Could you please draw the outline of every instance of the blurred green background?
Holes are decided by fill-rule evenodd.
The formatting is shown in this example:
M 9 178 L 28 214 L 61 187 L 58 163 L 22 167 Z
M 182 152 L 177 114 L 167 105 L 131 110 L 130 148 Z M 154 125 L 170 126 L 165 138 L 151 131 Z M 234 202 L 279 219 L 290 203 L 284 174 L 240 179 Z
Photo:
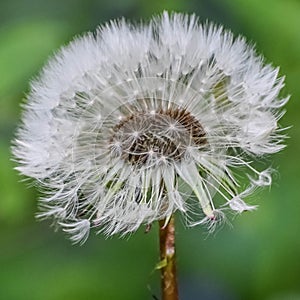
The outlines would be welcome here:
M 158 260 L 157 226 L 145 235 L 142 229 L 128 239 L 106 238 L 92 234 L 84 246 L 72 246 L 61 232 L 54 232 L 47 222 L 37 222 L 34 218 L 38 196 L 36 190 L 27 186 L 13 169 L 10 151 L 10 143 L 20 116 L 20 104 L 26 93 L 30 79 L 34 78 L 49 55 L 72 39 L 74 35 L 93 29 L 99 24 L 113 18 L 124 16 L 131 19 L 149 18 L 154 13 L 158 13 L 165 9 L 186 12 L 195 12 L 203 21 L 207 19 L 222 24 L 236 33 L 245 35 L 250 42 L 255 42 L 259 51 L 266 56 L 268 61 L 281 66 L 281 74 L 286 76 L 286 87 L 282 95 L 293 94 L 287 106 L 288 111 L 282 121 L 283 126 L 294 125 L 289 131 L 288 147 L 282 152 L 272 157 L 272 166 L 279 171 L 271 190 L 266 190 L 259 194 L 259 210 L 250 214 L 245 214 L 232 220 L 234 227 L 226 226 L 216 234 L 208 237 L 203 228 L 186 229 L 178 219 L 177 243 L 180 292 L 182 300 L 207 299 L 266 299 L 271 300 L 300 299 L 300 200 L 299 193 L 300 165 L 299 160 L 300 142 L 300 83 L 300 0 L 190 0 L 153 0 L 149 1 L 127 0 L 104 1 L 88 0 L 0 0 L 0 200 L 0 299 L 11 300 L 101 299 L 126 300 L 154 299 L 153 295 L 159 296 L 159 273 L 153 269 Z

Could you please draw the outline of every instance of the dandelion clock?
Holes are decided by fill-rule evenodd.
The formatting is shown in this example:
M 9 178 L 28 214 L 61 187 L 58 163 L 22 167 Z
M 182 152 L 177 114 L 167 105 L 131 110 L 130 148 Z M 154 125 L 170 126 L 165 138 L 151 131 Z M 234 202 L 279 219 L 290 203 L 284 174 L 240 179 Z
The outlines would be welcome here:
M 278 69 L 266 63 L 242 37 L 234 37 L 231 32 L 211 24 L 201 24 L 194 15 L 172 14 L 165 12 L 161 16 L 155 17 L 147 24 L 132 25 L 124 20 L 113 21 L 98 28 L 95 33 L 89 33 L 77 38 L 54 55 L 33 82 L 25 104 L 21 122 L 14 141 L 13 150 L 18 172 L 35 179 L 43 195 L 39 200 L 39 218 L 50 218 L 69 235 L 74 243 L 84 243 L 89 236 L 90 230 L 110 236 L 115 234 L 124 235 L 135 231 L 143 225 L 149 226 L 159 220 L 162 279 L 162 296 L 164 300 L 178 299 L 175 268 L 174 212 L 184 216 L 187 226 L 202 225 L 212 230 L 231 212 L 238 214 L 256 209 L 256 205 L 246 202 L 248 196 L 253 194 L 259 187 L 270 186 L 272 181 L 270 165 L 259 168 L 251 162 L 282 150 L 284 135 L 278 123 L 284 112 L 282 108 L 289 98 L 278 97 L 285 79 L 278 77 Z

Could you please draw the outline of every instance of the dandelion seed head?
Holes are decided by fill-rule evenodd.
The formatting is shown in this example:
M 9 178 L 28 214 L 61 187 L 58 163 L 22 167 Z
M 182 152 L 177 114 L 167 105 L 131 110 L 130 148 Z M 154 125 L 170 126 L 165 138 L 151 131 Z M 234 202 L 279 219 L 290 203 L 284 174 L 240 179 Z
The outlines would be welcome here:
M 88 237 L 91 227 L 106 235 L 125 234 L 136 231 L 142 224 L 150 224 L 156 220 L 167 219 L 176 211 L 181 211 L 190 225 L 207 224 L 210 231 L 226 219 L 225 212 L 231 210 L 236 213 L 256 209 L 255 205 L 248 205 L 245 198 L 259 187 L 270 186 L 272 182 L 271 169 L 267 167 L 259 171 L 251 161 L 282 150 L 285 136 L 278 123 L 284 112 L 282 108 L 289 99 L 279 97 L 285 79 L 278 76 L 279 69 L 265 63 L 252 47 L 248 46 L 243 37 L 234 37 L 232 33 L 212 24 L 201 24 L 196 16 L 166 12 L 154 18 L 149 24 L 133 25 L 123 19 L 100 26 L 95 34 L 87 34 L 75 39 L 56 54 L 43 69 L 38 79 L 33 81 L 12 151 L 18 163 L 17 169 L 23 174 L 36 179 L 45 195 L 40 200 L 40 218 L 51 218 L 69 234 L 73 242 L 84 242 Z M 218 207 L 214 198 L 217 193 L 224 203 Z

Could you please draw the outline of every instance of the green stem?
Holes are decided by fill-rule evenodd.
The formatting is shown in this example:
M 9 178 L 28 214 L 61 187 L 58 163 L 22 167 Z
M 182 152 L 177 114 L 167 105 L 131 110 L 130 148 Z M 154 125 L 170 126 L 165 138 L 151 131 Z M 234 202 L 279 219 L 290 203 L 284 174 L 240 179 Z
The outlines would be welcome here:
M 178 292 L 176 272 L 175 247 L 175 229 L 174 216 L 172 216 L 167 224 L 165 224 L 166 220 L 161 220 L 159 223 L 160 248 L 161 270 L 161 280 L 162 296 L 162 300 L 178 300 Z

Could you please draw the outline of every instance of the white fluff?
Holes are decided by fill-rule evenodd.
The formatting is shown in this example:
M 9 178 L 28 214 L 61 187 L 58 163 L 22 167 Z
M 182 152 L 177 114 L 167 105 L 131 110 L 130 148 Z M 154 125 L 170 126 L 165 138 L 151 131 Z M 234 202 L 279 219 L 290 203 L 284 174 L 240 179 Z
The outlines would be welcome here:
M 248 189 L 244 182 L 248 181 L 252 193 L 257 186 L 271 186 L 270 168 L 257 172 L 249 161 L 254 157 L 274 153 L 282 149 L 284 136 L 277 122 L 283 114 L 280 109 L 289 99 L 278 97 L 283 85 L 283 78 L 278 78 L 278 69 L 264 63 L 262 57 L 258 56 L 242 37 L 234 38 L 231 32 L 210 24 L 201 24 L 195 15 L 169 14 L 165 12 L 147 25 L 131 25 L 123 20 L 111 22 L 99 28 L 95 35 L 88 34 L 76 39 L 57 53 L 43 69 L 39 78 L 32 83 L 13 150 L 19 165 L 17 169 L 23 174 L 36 179 L 45 192 L 45 197 L 40 200 L 41 217 L 52 217 L 70 234 L 74 242 L 86 241 L 91 226 L 108 235 L 119 233 L 124 234 L 137 230 L 141 224 L 149 224 L 157 219 L 169 218 L 177 209 L 186 214 L 204 212 L 202 219 L 193 220 L 193 224 L 209 223 L 209 229 L 223 216 L 222 207 L 215 207 L 213 197 L 216 192 L 220 194 L 228 208 L 239 213 L 257 208 L 247 204 L 240 198 Z M 192 129 L 179 119 L 166 112 L 176 109 L 187 112 L 185 120 L 195 120 L 195 128 L 201 124 L 205 133 L 206 143 L 195 143 L 195 138 L 191 136 Z M 237 172 L 245 174 L 241 184 Z M 143 155 L 139 152 L 144 146 L 147 151 Z M 186 118 L 188 112 L 194 119 Z M 172 141 L 172 145 L 166 145 L 166 141 Z

